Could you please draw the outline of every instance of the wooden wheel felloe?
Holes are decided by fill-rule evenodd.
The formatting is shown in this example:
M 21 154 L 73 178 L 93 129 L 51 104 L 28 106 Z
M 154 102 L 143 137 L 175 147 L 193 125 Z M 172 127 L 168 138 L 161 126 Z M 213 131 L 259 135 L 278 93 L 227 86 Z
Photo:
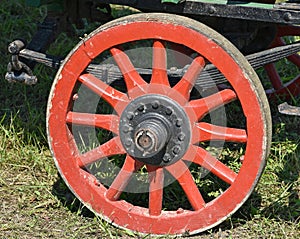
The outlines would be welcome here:
M 48 103 L 47 122 L 49 143 L 56 165 L 66 183 L 75 195 L 89 208 L 104 219 L 119 227 L 143 233 L 164 234 L 192 234 L 206 230 L 222 222 L 239 208 L 247 199 L 256 185 L 264 167 L 270 142 L 270 114 L 265 93 L 256 74 L 242 55 L 223 37 L 204 25 L 184 17 L 166 14 L 138 14 L 116 20 L 100 27 L 77 46 L 69 55 L 59 71 L 53 84 Z M 233 88 L 219 91 L 192 93 L 197 89 L 195 81 L 207 64 L 213 64 L 228 80 Z M 189 66 L 181 79 L 173 80 L 168 74 L 168 69 L 173 66 L 168 53 L 176 43 L 191 49 L 194 53 Z M 87 66 L 92 63 L 109 61 L 110 57 L 119 68 L 123 76 L 110 84 L 87 72 Z M 236 158 L 221 159 L 211 153 L 207 144 L 214 141 L 223 142 L 224 146 L 238 147 L 243 153 Z M 232 109 L 239 115 L 244 123 L 244 128 L 233 124 L 229 126 L 213 123 L 211 114 L 221 109 L 229 116 Z M 149 59 L 153 74 L 150 78 L 138 73 L 136 65 L 147 63 Z M 130 47 L 147 45 L 138 55 Z M 172 188 L 177 186 L 176 193 L 168 195 Z M 118 170 L 114 170 L 110 165 L 118 165 Z M 205 171 L 207 176 L 200 175 Z M 104 168 L 109 169 L 102 173 Z
M 270 80 L 272 88 L 266 90 L 267 95 L 272 98 L 277 97 L 282 98 L 289 98 L 297 96 L 300 94 L 300 74 L 294 76 L 293 78 L 286 82 L 282 82 L 282 76 L 279 71 L 276 67 L 275 63 L 271 64 L 265 65 L 265 69 Z M 277 30 L 278 30 L 277 35 L 272 44 L 271 47 L 283 46 L 287 44 L 286 43 L 284 37 L 291 37 L 300 36 L 300 26 L 279 26 Z M 295 54 L 290 56 L 286 59 L 289 64 L 293 65 L 299 69 L 300 67 L 300 58 L 299 54 Z

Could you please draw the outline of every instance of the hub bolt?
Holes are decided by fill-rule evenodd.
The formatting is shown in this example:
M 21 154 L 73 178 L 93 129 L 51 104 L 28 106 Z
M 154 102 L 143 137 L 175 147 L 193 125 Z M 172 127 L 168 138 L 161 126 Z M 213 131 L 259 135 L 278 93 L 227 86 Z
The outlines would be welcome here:
M 132 145 L 132 139 L 128 138 L 127 138 L 125 142 L 126 146 L 128 146 L 128 147 Z
M 165 113 L 166 111 L 166 114 L 170 116 L 173 112 L 172 108 L 171 107 L 167 107 Z
M 145 105 L 144 104 L 140 104 L 138 108 L 138 109 L 140 112 L 144 111 L 145 107 Z
M 173 150 L 174 155 L 176 155 L 180 153 L 181 149 L 181 147 L 179 146 L 174 146 L 172 150 Z
M 126 124 L 126 125 L 123 126 L 123 132 L 125 133 L 129 133 L 127 132 L 131 131 L 131 127 L 130 126 Z
M 166 164 L 167 163 L 171 161 L 171 157 L 170 154 L 166 153 L 163 158 L 163 160 Z
M 181 127 L 183 123 L 183 120 L 179 118 L 179 119 L 176 120 L 176 125 L 177 127 Z
M 185 137 L 185 134 L 184 133 L 180 133 L 178 136 L 178 140 L 180 141 L 184 141 Z
M 152 108 L 154 109 L 158 109 L 159 105 L 159 101 L 154 101 L 152 104 Z
M 134 113 L 132 112 L 128 112 L 127 117 L 128 120 L 132 120 L 134 117 Z

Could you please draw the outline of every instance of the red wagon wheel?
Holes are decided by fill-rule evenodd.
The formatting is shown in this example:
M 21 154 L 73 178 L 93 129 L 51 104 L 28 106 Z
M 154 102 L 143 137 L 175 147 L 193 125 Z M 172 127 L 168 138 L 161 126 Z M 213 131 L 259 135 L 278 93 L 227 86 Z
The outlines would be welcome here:
M 90 209 L 104 219 L 119 227 L 143 233 L 164 234 L 192 234 L 206 230 L 222 222 L 239 208 L 248 198 L 258 181 L 264 167 L 270 142 L 270 114 L 265 93 L 256 74 L 242 55 L 223 37 L 201 23 L 184 17 L 166 14 L 138 14 L 116 20 L 100 27 L 77 46 L 69 55 L 59 71 L 53 84 L 48 104 L 47 123 L 49 144 L 59 171 L 72 192 Z M 217 92 L 195 93 L 197 76 L 208 63 L 216 66 L 228 80 L 233 88 Z M 168 53 L 168 43 L 183 45 L 193 50 L 195 54 L 189 67 L 181 79 L 173 81 L 168 73 L 171 62 Z M 110 56 L 122 74 L 119 79 L 109 83 L 88 72 L 87 68 L 91 62 L 110 62 Z M 222 158 L 209 151 L 209 142 L 223 142 L 225 147 L 239 148 L 237 157 Z M 208 119 L 222 108 L 229 117 L 233 109 L 235 118 L 239 117 L 238 125 L 217 125 Z M 149 78 L 139 73 L 137 65 L 145 63 L 150 60 L 153 75 Z M 146 45 L 138 55 L 130 48 L 137 45 Z
M 266 65 L 265 67 L 266 71 L 271 83 L 272 87 L 266 90 L 267 95 L 271 97 L 271 98 L 276 97 L 283 98 L 281 97 L 288 98 L 298 96 L 300 93 L 300 71 L 299 73 L 300 65 L 300 54 L 294 54 L 286 58 L 289 65 L 293 65 L 298 73 L 289 80 L 285 82 L 282 81 L 282 76 L 277 68 L 275 63 Z M 279 26 L 278 29 L 277 35 L 272 44 L 271 47 L 283 46 L 287 44 L 284 37 L 291 37 L 300 36 L 300 26 Z

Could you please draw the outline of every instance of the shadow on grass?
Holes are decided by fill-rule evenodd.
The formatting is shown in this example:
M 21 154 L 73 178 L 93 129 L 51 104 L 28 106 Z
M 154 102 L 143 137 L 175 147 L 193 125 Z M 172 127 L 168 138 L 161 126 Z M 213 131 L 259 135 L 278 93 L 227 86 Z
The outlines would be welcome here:
M 245 203 L 231 218 L 226 220 L 221 224 L 215 227 L 208 232 L 204 232 L 200 234 L 209 234 L 217 232 L 221 230 L 223 231 L 238 227 L 245 223 L 253 218 L 253 216 L 259 213 L 259 208 L 261 204 L 261 196 L 254 191 L 249 198 Z M 61 203 L 73 213 L 77 213 L 79 215 L 90 218 L 94 218 L 94 213 L 92 212 L 82 204 L 70 190 L 65 183 L 63 179 L 60 176 L 53 186 L 52 194 L 58 198 Z
M 85 217 L 92 218 L 94 217 L 94 213 L 92 212 L 82 204 L 78 198 L 72 193 L 65 183 L 63 179 L 59 176 L 57 181 L 54 184 L 52 190 L 52 194 L 57 197 L 62 204 L 63 205 L 69 209 L 72 213 L 77 213 L 77 214 Z

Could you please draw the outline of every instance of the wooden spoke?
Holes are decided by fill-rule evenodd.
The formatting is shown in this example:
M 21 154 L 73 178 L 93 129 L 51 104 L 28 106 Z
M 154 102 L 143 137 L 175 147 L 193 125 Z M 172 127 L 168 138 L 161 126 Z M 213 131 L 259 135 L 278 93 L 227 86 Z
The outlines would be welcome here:
M 129 100 L 127 96 L 123 93 L 113 88 L 102 81 L 91 74 L 84 74 L 79 77 L 79 81 L 80 81 L 90 89 L 93 91 L 106 101 L 119 113 L 118 110 L 120 107 L 117 107 L 118 103 L 119 105 L 125 105 L 129 103 Z
M 183 189 L 188 199 L 194 210 L 198 210 L 203 208 L 205 206 L 205 202 L 202 196 L 199 191 L 197 186 L 188 168 L 185 163 L 181 160 L 176 163 L 170 166 L 166 167 L 166 169 L 170 172 L 173 177 L 175 177 Z
M 80 167 L 84 167 L 90 164 L 102 159 L 106 157 L 109 157 L 114 155 L 123 154 L 125 153 L 125 151 L 121 145 L 120 138 L 116 136 L 112 139 L 96 148 L 80 156 L 78 162 Z
M 166 50 L 164 45 L 161 41 L 155 40 L 153 46 L 153 54 L 152 73 L 151 84 L 160 84 L 164 85 L 169 86 L 169 84 L 167 72 L 167 57 Z
M 109 115 L 95 114 L 83 113 L 73 112 L 69 111 L 67 115 L 66 122 L 72 124 L 88 126 L 92 126 L 97 128 L 101 128 L 107 130 L 108 130 L 116 134 L 118 134 L 119 117 L 115 115 Z
M 187 107 L 188 108 L 192 108 L 194 111 L 199 120 L 205 116 L 205 115 L 211 111 L 220 107 L 236 99 L 236 95 L 234 91 L 230 89 L 226 89 L 214 94 L 207 97 L 196 100 L 192 100 Z
M 184 156 L 184 160 L 193 162 L 201 166 L 202 166 L 214 174 L 222 180 L 227 183 L 231 185 L 235 180 L 237 176 L 237 174 L 232 170 L 217 159 L 211 155 L 204 149 L 200 147 L 194 146 L 193 146 L 196 153 L 195 155 L 187 154 Z
M 193 141 L 192 139 L 193 144 L 200 142 L 214 140 L 219 140 L 231 142 L 246 143 L 247 141 L 247 135 L 246 130 L 233 128 L 225 127 L 218 126 L 203 122 L 199 122 L 201 123 L 196 124 L 193 131 L 198 131 L 198 133 L 192 135 L 194 135 Z
M 107 191 L 106 196 L 109 200 L 114 201 L 118 200 L 121 194 L 124 190 L 128 184 L 133 173 L 135 172 L 143 166 L 143 164 L 136 161 L 130 156 L 128 155 L 126 158 L 122 168 Z
M 144 91 L 140 86 L 147 84 L 142 78 L 136 70 L 126 53 L 121 50 L 122 49 L 116 48 L 112 48 L 110 51 L 121 72 L 124 77 L 125 82 L 127 87 L 128 95 L 131 96 L 131 93 L 134 88 L 138 88 L 142 92 Z
M 156 167 L 148 165 L 147 164 L 147 168 L 149 176 L 149 184 L 150 182 L 149 189 L 149 214 L 155 216 L 161 215 L 163 197 L 164 177 L 164 175 L 163 168 Z
M 198 77 L 205 65 L 205 62 L 203 57 L 199 56 L 195 58 L 185 74 L 184 75 L 182 79 L 174 86 L 174 89 L 181 93 L 186 99 L 187 101 L 190 97 L 190 93 Z

